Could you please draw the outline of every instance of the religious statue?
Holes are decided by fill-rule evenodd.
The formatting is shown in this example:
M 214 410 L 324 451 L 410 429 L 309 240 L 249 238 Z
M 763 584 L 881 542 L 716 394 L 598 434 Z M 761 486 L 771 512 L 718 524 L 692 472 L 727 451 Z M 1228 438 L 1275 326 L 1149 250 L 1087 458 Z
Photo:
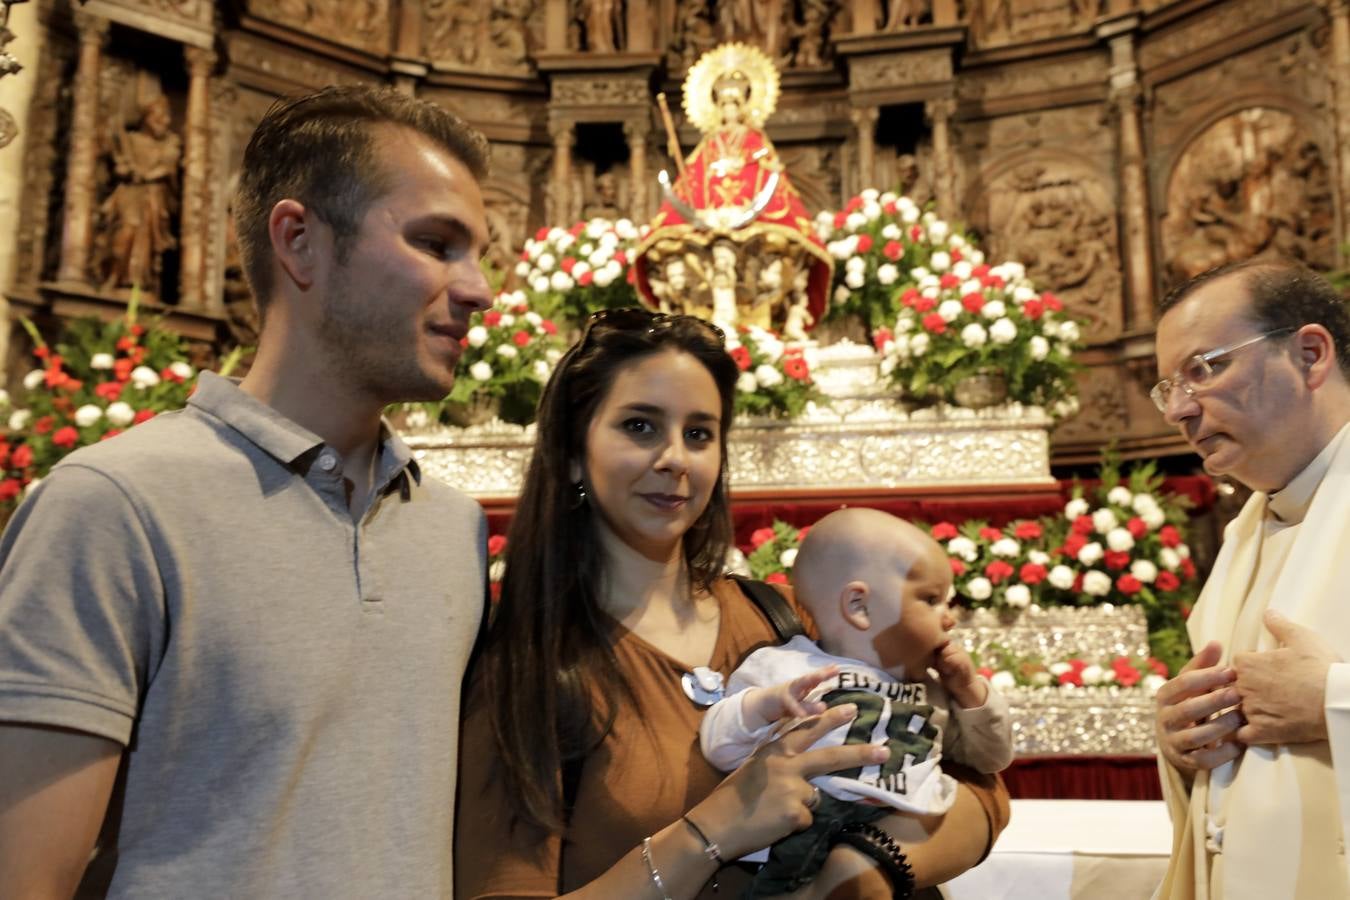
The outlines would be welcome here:
M 887 14 L 882 27 L 884 31 L 891 32 L 915 26 L 926 19 L 931 17 L 931 0 L 889 0 Z
M 588 219 L 599 217 L 612 220 L 621 217 L 618 176 L 612 171 L 606 171 L 594 177 L 592 192 L 583 210 L 583 218 Z
M 807 314 L 795 317 L 805 327 L 824 312 L 833 264 L 762 125 L 776 106 L 779 74 L 761 50 L 742 44 L 728 44 L 707 53 L 691 69 L 683 87 L 685 116 L 705 135 L 687 159 L 682 159 L 666 114 L 679 175 L 672 184 L 666 172 L 661 172 L 664 200 L 649 234 L 637 249 L 636 274 L 638 290 L 648 302 L 687 312 L 708 311 L 725 324 L 783 324 L 788 310 L 804 296 Z M 778 257 L 784 260 L 785 289 L 766 293 L 760 284 L 764 270 Z M 673 257 L 698 276 L 684 293 L 672 288 L 668 265 Z
M 113 135 L 111 153 L 115 186 L 100 208 L 104 220 L 103 245 L 104 290 L 135 285 L 147 291 L 156 292 L 164 252 L 177 245 L 170 226 L 176 202 L 181 145 L 179 137 L 171 131 L 171 113 L 168 98 L 160 92 L 141 106 L 138 128 L 127 132 L 119 118 Z
M 622 0 L 583 0 L 581 13 L 584 23 L 588 50 L 593 53 L 611 54 L 621 50 L 624 44 L 624 10 Z

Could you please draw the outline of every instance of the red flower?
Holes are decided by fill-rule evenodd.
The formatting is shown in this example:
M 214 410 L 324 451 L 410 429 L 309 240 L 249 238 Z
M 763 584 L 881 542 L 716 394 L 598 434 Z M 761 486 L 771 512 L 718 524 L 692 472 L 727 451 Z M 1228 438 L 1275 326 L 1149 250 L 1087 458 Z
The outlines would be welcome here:
M 131 333 L 136 336 L 139 336 L 145 333 L 145 328 L 138 324 L 131 324 L 130 329 Z
M 905 290 L 901 295 L 901 301 L 903 305 L 913 307 L 921 296 L 917 288 L 911 287 Z
M 995 275 L 984 275 L 979 277 L 980 283 L 987 288 L 992 288 L 1001 289 L 1005 286 L 1005 282 L 1002 277 Z
M 861 196 L 856 195 L 847 201 L 844 210 L 847 213 L 852 213 L 858 211 L 862 207 L 864 202 Z
M 58 388 L 64 386 L 70 379 L 69 375 L 60 369 L 58 365 L 54 365 L 46 371 L 45 378 L 45 383 L 48 388 Z
M 913 225 L 910 230 L 910 236 L 913 241 L 920 241 L 923 236 L 923 231 L 922 227 L 918 225 Z
M 961 302 L 964 308 L 971 313 L 979 313 L 985 303 L 985 299 L 983 295 L 979 293 L 974 292 L 966 294 L 962 297 Z
M 594 279 L 594 273 L 590 269 L 577 276 L 577 283 L 582 286 L 588 286 L 592 284 Z
M 923 327 L 928 331 L 935 334 L 943 334 L 946 330 L 946 323 L 942 316 L 935 312 L 923 315 L 922 322 Z
M 559 268 L 570 275 L 577 262 L 576 258 L 568 256 L 570 257 L 564 257 L 559 264 Z
M 1081 594 L 1083 589 L 1084 573 L 1080 572 L 1075 575 L 1075 578 L 1071 588 L 1071 592 L 1077 594 Z
M 1116 678 L 1116 683 L 1126 687 L 1135 686 L 1143 676 L 1125 657 L 1121 656 L 1114 659 L 1111 666 Z
M 1141 518 L 1136 516 L 1129 519 L 1125 525 L 1130 534 L 1137 540 L 1142 538 L 1148 533 L 1148 527 Z
M 1041 300 L 1045 305 L 1046 308 L 1053 312 L 1059 312 L 1063 310 L 1063 304 L 1056 296 L 1051 293 L 1047 292 L 1041 295 Z
M 1063 544 L 1062 552 L 1067 556 L 1075 558 L 1087 543 L 1087 539 L 1085 535 L 1075 532 L 1067 536 Z
M 540 327 L 547 335 L 557 335 L 557 325 L 551 320 L 545 319 L 540 322 Z
M 623 250 L 619 250 L 614 253 L 612 258 L 619 266 L 626 266 L 628 260 L 626 254 Z
M 1172 525 L 1164 525 L 1160 530 L 1158 535 L 1161 543 L 1164 547 L 1174 548 L 1178 546 L 1183 542 L 1180 534 L 1176 527 Z
M 788 578 L 786 574 L 782 572 L 776 572 L 766 575 L 765 582 L 771 584 L 788 584 Z
M 955 274 L 947 273 L 940 276 L 939 283 L 942 288 L 947 289 L 956 287 L 960 284 L 960 280 Z
M 972 276 L 978 278 L 982 278 L 989 274 L 990 266 L 986 263 L 982 263 L 974 267 L 971 272 Z
M 34 356 L 40 359 L 45 359 L 49 356 L 50 352 L 49 348 L 45 346 L 38 346 L 33 351 Z
M 496 556 L 502 553 L 506 548 L 508 541 L 507 536 L 498 534 L 489 537 L 487 545 L 488 552 L 490 556 Z
M 992 678 L 994 671 L 988 667 L 982 666 L 977 669 L 977 674 L 978 674 L 987 679 Z
M 1165 663 L 1151 656 L 1146 659 L 1146 665 L 1155 673 L 1165 678 L 1169 676 L 1169 670 Z
M 746 371 L 750 368 L 752 361 L 750 353 L 746 347 L 742 345 L 734 348 L 728 352 L 740 371 Z
M 887 341 L 893 340 L 893 333 L 889 328 L 881 327 L 876 330 L 873 335 L 873 341 L 875 349 L 881 351 Z
M 133 348 L 128 355 L 134 364 L 140 365 L 143 361 L 146 353 L 145 347 L 136 346 L 138 347 Z
M 1044 581 L 1048 574 L 1047 569 L 1042 565 L 1034 563 L 1026 563 L 1020 569 L 1018 573 L 1019 578 L 1024 584 L 1031 585 L 1035 585 Z
M 1159 591 L 1168 592 L 1173 591 L 1180 587 L 1180 579 L 1173 572 L 1164 570 L 1157 574 L 1154 584 Z
M 483 322 L 486 327 L 495 327 L 500 323 L 502 315 L 499 310 L 492 309 L 483 313 Z
M 1068 664 L 1072 667 L 1058 676 L 1058 680 L 1061 685 L 1069 684 L 1082 687 L 1082 670 L 1086 667 L 1085 664 L 1075 667 L 1074 664 L 1082 661 L 1072 660 Z
M 866 253 L 871 250 L 874 243 L 873 238 L 869 235 L 863 234 L 858 237 L 856 252 L 860 254 Z
M 635 267 L 631 267 L 627 269 L 625 279 L 628 284 L 636 284 L 637 271 Z
M 797 538 L 798 542 L 803 541 L 809 532 L 812 526 L 806 526 L 798 530 L 797 534 Z
M 952 573 L 954 577 L 959 577 L 965 574 L 967 568 L 965 564 L 960 558 L 950 557 L 949 560 Z
M 517 330 L 512 336 L 512 342 L 518 347 L 524 347 L 528 345 L 530 341 L 530 334 L 524 330 Z
M 798 381 L 804 381 L 810 378 L 809 367 L 803 358 L 797 356 L 795 357 L 785 357 L 783 361 L 783 370 L 786 375 L 791 378 Z
M 991 541 L 997 541 L 1003 538 L 1003 534 L 1001 530 L 996 528 L 986 526 L 979 529 L 979 537 L 985 540 Z
M 1131 557 L 1129 551 L 1106 551 L 1103 557 L 1104 563 L 1107 568 L 1114 571 L 1118 571 L 1126 569 L 1130 565 Z
M 893 216 L 899 211 L 896 202 L 892 201 L 883 205 L 883 211 L 888 215 Z
M 11 447 L 8 443 L 0 442 L 0 468 L 4 468 L 8 463 L 9 456 L 11 451 Z
M 156 415 L 155 411 L 150 409 L 143 409 L 138 411 L 137 411 L 133 418 L 133 425 L 137 425 L 149 420 Z
M 912 307 L 917 313 L 926 313 L 931 310 L 937 305 L 937 301 L 933 298 L 921 295 L 914 300 Z
M 116 342 L 116 349 L 124 352 L 129 351 L 136 347 L 136 341 L 134 337 L 124 336 Z
M 105 441 L 117 436 L 121 433 L 121 429 L 113 428 L 110 429 L 99 438 L 100 441 Z
M 1188 604 L 1181 604 L 1180 610 L 1183 620 L 1187 620 L 1192 612 L 1192 607 Z
M 847 219 L 847 212 L 841 211 L 836 213 L 833 222 L 835 229 L 844 229 Z
M 51 438 L 53 445 L 67 449 L 73 448 L 79 442 L 79 433 L 73 426 L 65 426 L 55 431 Z
M 955 247 L 950 249 L 949 256 L 952 262 L 957 262 L 963 260 L 963 255 L 960 249 Z
M 166 367 L 160 371 L 160 378 L 165 381 L 177 383 L 184 383 L 185 379 L 179 375 L 170 367 Z
M 568 229 L 568 233 L 575 237 L 579 237 L 586 227 L 586 222 L 577 222 Z
M 1116 580 L 1116 588 L 1128 596 L 1132 596 L 1140 591 L 1143 586 L 1141 582 L 1132 575 L 1126 574 Z
M 903 254 L 903 246 L 899 241 L 891 240 L 886 243 L 883 247 L 883 253 L 890 261 L 898 261 Z
M 26 443 L 15 448 L 12 453 L 10 460 L 10 464 L 13 468 L 21 470 L 25 469 L 31 465 L 33 461 L 33 451 Z
M 129 381 L 131 372 L 136 365 L 131 359 L 125 358 L 115 360 L 113 370 L 116 381 L 123 382 Z
M 550 226 L 541 226 L 535 234 L 535 240 L 542 241 L 547 238 L 550 230 Z
M 1022 521 L 1017 523 L 1014 529 L 1014 536 L 1021 540 L 1029 540 L 1041 538 L 1043 535 L 1043 529 L 1039 523 L 1032 521 Z
M 60 387 L 64 390 L 70 393 L 77 393 L 82 387 L 84 383 L 80 380 L 72 378 L 66 378 Z
M 775 538 L 775 533 L 772 527 L 766 527 L 755 530 L 751 536 L 751 543 L 754 548 L 758 548 L 766 543 L 773 541 Z
M 34 420 L 33 429 L 36 434 L 43 435 L 47 434 L 53 430 L 54 422 L 52 415 L 46 415 Z
M 1072 524 L 1071 528 L 1074 533 L 1084 535 L 1088 535 L 1092 533 L 1094 527 L 1091 516 L 1083 515 L 1076 518 Z
M 959 535 L 959 531 L 953 523 L 945 522 L 940 522 L 933 526 L 931 534 L 935 540 L 949 540 Z
M 1197 573 L 1194 563 L 1189 557 L 1181 559 L 1180 567 L 1184 577 L 1189 580 L 1195 578 Z
M 8 502 L 13 500 L 20 494 L 22 487 L 21 481 L 15 478 L 11 478 L 0 481 L 0 502 Z
M 100 384 L 94 388 L 95 395 L 109 402 L 113 402 L 119 399 L 121 393 L 125 387 L 125 383 L 113 381 Z
M 1032 299 L 1025 302 L 1022 307 L 1022 311 L 1025 317 L 1032 320 L 1037 320 L 1043 315 L 1044 311 L 1043 305 L 1040 301 Z
M 1015 571 L 1012 565 L 1002 560 L 994 560 L 985 567 L 984 573 L 994 585 L 1000 584 L 1013 575 Z

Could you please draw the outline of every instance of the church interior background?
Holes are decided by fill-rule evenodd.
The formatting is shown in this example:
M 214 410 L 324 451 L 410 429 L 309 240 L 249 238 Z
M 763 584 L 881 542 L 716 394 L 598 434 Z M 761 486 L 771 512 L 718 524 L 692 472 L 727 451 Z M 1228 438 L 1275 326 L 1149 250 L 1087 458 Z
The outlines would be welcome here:
M 1065 757 L 1142 761 L 1106 788 L 1083 775 L 1082 796 L 1153 796 L 1147 665 L 1119 666 L 1119 658 L 1151 655 L 1147 628 L 1180 622 L 1166 585 L 1201 571 L 1237 498 L 1213 485 L 1151 404 L 1154 305 L 1171 284 L 1224 262 L 1272 253 L 1338 272 L 1350 203 L 1350 2 L 1326 0 L 495 0 L 1 0 L 8 27 L 0 31 L 0 286 L 12 325 L 2 343 L 12 400 L 22 397 L 38 336 L 85 317 L 119 318 L 132 300 L 180 339 L 190 366 L 214 366 L 256 339 L 256 324 L 234 251 L 228 205 L 245 142 L 275 98 L 335 83 L 383 83 L 447 107 L 483 131 L 492 144 L 492 174 L 483 185 L 492 239 L 490 260 L 512 302 L 603 281 L 632 303 L 629 281 L 568 269 L 563 289 L 540 265 L 561 240 L 624 248 L 617 273 L 632 269 L 649 302 L 677 306 L 687 277 L 690 309 L 717 310 L 806 340 L 830 413 L 750 417 L 733 462 L 738 537 L 759 575 L 781 573 L 796 530 L 839 502 L 871 503 L 951 528 L 976 519 L 983 528 L 946 536 L 955 564 L 985 572 L 994 597 L 958 578 L 973 600 L 967 640 L 1004 679 L 1018 706 L 1022 797 L 1066 783 Z M 880 364 L 895 353 L 901 288 L 939 297 L 952 279 L 1027 283 L 1071 320 L 1076 400 L 1070 407 L 900 396 Z M 493 460 L 476 492 L 501 531 L 531 432 L 499 420 L 462 429 L 423 411 L 404 416 L 413 443 L 452 481 L 467 478 L 465 460 Z M 736 102 L 773 101 L 747 115 L 761 153 L 714 148 L 719 111 L 706 100 L 737 67 L 698 68 L 726 46 L 740 47 L 750 79 Z M 642 229 L 760 204 L 761 219 L 785 189 L 810 225 L 745 239 L 741 221 L 714 221 L 703 234 Z M 773 183 L 736 201 L 699 200 L 668 179 L 719 169 L 729 154 Z M 922 266 L 878 276 L 882 242 L 853 282 L 850 255 L 865 255 L 855 235 L 880 216 L 899 228 L 894 259 L 910 262 L 910 226 L 925 228 Z M 1107 445 L 1127 464 L 1153 460 L 1159 477 L 1086 484 L 1084 506 L 1072 508 L 1074 475 L 1091 478 Z M 889 319 L 823 315 L 862 283 L 888 286 Z M 1114 509 L 1096 544 L 1116 570 L 1085 559 L 1070 526 Z M 1041 566 L 1025 579 L 1034 603 L 988 565 Z M 632 233 L 604 239 L 579 224 L 599 219 Z M 1153 502 L 1169 489 L 1191 499 L 1189 512 Z M 754 284 L 776 285 L 778 299 L 759 308 Z M 1102 592 L 1081 577 L 1093 564 L 1110 579 Z M 1145 522 L 1128 546 L 1110 533 Z M 757 356 L 784 350 L 745 339 Z M 1061 559 L 1072 565 L 1069 576 L 1047 577 Z M 1060 765 L 1047 781 L 1037 759 Z

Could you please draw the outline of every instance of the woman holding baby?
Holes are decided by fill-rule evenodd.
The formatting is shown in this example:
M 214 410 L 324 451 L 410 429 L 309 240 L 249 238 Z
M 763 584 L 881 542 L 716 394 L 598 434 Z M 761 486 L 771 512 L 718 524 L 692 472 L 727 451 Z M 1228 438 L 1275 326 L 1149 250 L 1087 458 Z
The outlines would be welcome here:
M 693 673 L 729 675 L 750 651 L 778 642 L 766 617 L 721 570 L 733 536 L 724 461 L 737 370 L 724 348 L 721 332 L 701 320 L 631 309 L 599 312 L 557 367 L 540 403 L 537 442 L 511 528 L 503 592 L 469 690 L 461 752 L 455 895 L 460 898 L 684 898 L 738 895 L 751 877 L 736 859 L 810 825 L 821 795 L 808 778 L 885 762 L 886 750 L 864 744 L 807 749 L 857 712 L 838 706 L 764 746 L 729 777 L 704 760 L 698 745 L 704 693 Z M 962 782 L 952 807 L 924 840 L 903 848 L 920 887 L 945 881 L 981 860 L 1007 818 L 1007 795 L 1000 782 Z M 840 896 L 891 897 L 889 878 L 869 856 L 841 845 L 812 884 L 792 896 L 823 896 L 842 884 Z

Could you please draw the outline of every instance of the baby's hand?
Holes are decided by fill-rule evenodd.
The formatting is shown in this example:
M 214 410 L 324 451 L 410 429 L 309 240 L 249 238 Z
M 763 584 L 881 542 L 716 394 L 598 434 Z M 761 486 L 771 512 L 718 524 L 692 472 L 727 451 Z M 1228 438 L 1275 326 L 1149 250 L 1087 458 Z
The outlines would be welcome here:
M 826 704 L 820 701 L 807 701 L 803 699 L 817 686 L 839 672 L 838 665 L 830 665 L 809 672 L 791 681 L 770 687 L 752 688 L 746 692 L 742 708 L 743 717 L 747 727 L 753 730 L 767 726 L 785 717 L 802 718 L 825 712 Z
M 939 674 L 942 684 L 961 707 L 969 709 L 982 706 L 987 698 L 988 686 L 977 674 L 971 657 L 959 641 L 950 640 L 937 653 L 934 667 Z

